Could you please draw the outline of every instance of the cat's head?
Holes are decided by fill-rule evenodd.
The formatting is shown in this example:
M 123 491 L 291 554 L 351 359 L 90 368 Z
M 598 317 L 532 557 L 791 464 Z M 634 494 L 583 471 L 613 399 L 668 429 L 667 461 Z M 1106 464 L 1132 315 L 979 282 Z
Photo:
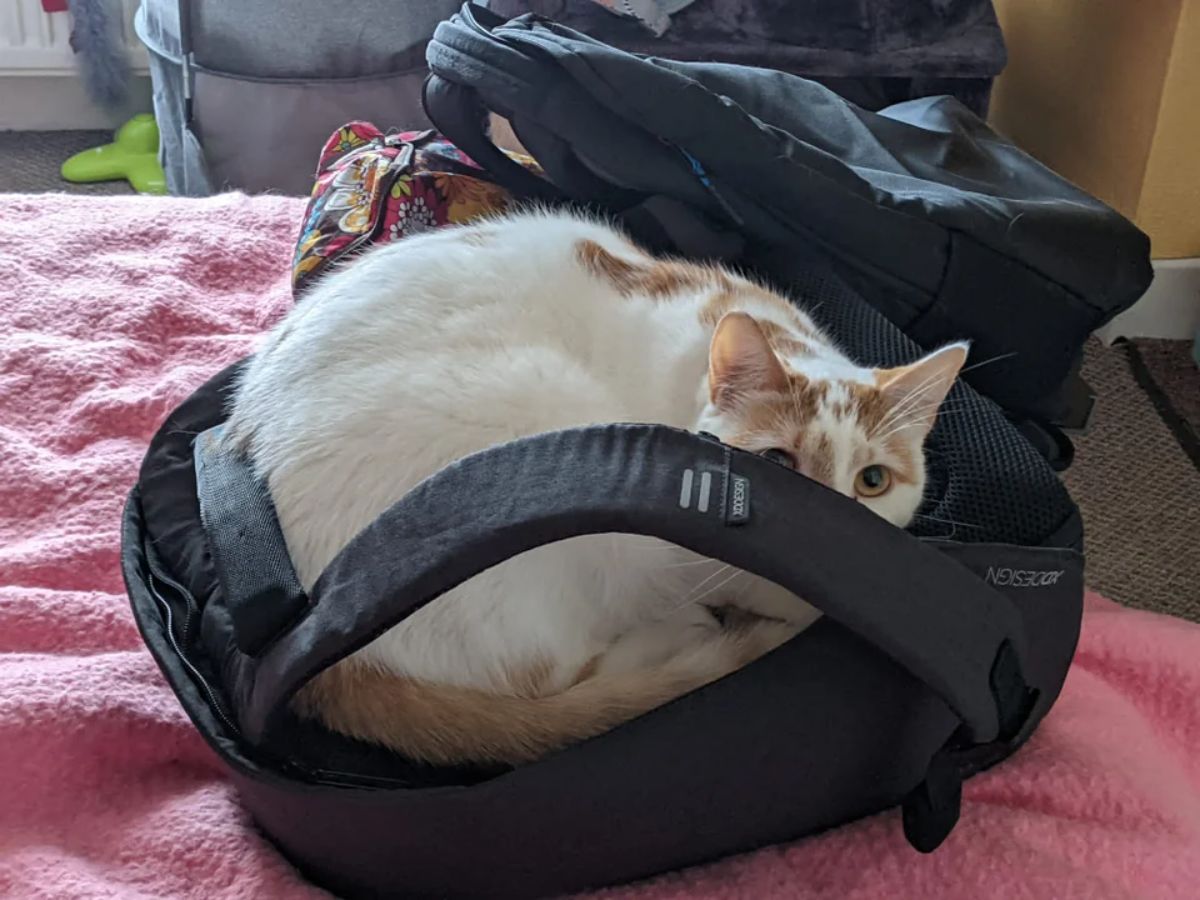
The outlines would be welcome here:
M 776 352 L 759 322 L 746 312 L 727 313 L 716 326 L 710 350 L 708 383 L 709 399 L 698 427 L 739 448 L 769 456 L 836 491 L 861 502 L 877 514 L 899 526 L 908 525 L 920 505 L 926 481 L 924 442 L 942 404 L 966 358 L 968 345 L 960 343 L 944 347 L 907 366 L 888 369 L 860 368 L 839 357 Z

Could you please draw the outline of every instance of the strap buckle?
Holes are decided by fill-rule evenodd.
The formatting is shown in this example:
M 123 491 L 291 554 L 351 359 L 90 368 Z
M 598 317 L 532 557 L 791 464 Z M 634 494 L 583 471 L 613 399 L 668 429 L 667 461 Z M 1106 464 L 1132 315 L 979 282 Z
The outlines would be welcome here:
M 991 689 L 997 704 L 999 728 L 996 739 L 982 743 L 972 742 L 960 729 L 932 756 L 924 780 L 906 796 L 902 804 L 902 820 L 905 837 L 913 848 L 922 853 L 931 853 L 945 841 L 959 820 L 961 809 L 962 786 L 964 778 L 1008 755 L 1014 742 L 1025 731 L 1037 702 L 1039 691 L 1028 686 L 1021 672 L 1019 660 L 1010 642 L 1006 641 L 1001 644 L 990 674 Z

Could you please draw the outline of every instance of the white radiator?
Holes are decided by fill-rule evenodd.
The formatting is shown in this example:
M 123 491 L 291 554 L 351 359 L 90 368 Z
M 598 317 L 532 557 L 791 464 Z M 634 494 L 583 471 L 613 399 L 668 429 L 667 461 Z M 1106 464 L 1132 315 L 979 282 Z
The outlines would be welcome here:
M 77 72 L 69 43 L 70 21 L 67 12 L 45 13 L 39 0 L 0 0 L 0 76 L 73 76 Z M 146 52 L 134 32 L 132 22 L 138 0 L 111 0 L 115 6 L 118 1 L 122 10 L 123 38 L 135 71 L 146 72 Z

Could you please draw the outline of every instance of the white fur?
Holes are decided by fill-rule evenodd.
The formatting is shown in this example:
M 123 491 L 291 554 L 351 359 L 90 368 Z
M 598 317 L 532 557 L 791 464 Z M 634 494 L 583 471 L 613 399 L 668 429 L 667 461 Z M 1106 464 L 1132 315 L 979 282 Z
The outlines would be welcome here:
M 725 414 L 710 405 L 706 378 L 711 330 L 697 315 L 707 295 L 661 300 L 622 296 L 576 261 L 578 241 L 595 241 L 617 257 L 633 258 L 640 252 L 605 224 L 541 212 L 426 234 L 381 246 L 324 278 L 271 335 L 239 386 L 230 422 L 232 438 L 244 441 L 269 483 L 300 579 L 306 589 L 352 536 L 420 481 L 457 458 L 507 439 L 570 426 L 619 421 L 652 422 L 723 433 Z M 360 651 L 358 659 L 424 680 L 503 691 L 511 669 L 535 660 L 552 662 L 551 687 L 565 688 L 588 661 L 601 655 L 605 671 L 650 666 L 720 628 L 699 602 L 735 604 L 792 622 L 792 633 L 817 618 L 814 610 L 775 585 L 647 538 L 599 534 L 544 547 L 504 562 L 452 591 Z M 824 343 L 811 356 L 786 362 L 797 371 L 869 384 L 873 376 Z M 854 479 L 853 451 L 868 441 L 854 421 L 824 422 L 839 451 L 838 490 Z M 921 497 L 919 486 L 913 496 L 892 498 L 899 507 L 877 511 L 903 525 Z M 745 310 L 764 319 L 780 319 L 777 306 L 750 297 Z

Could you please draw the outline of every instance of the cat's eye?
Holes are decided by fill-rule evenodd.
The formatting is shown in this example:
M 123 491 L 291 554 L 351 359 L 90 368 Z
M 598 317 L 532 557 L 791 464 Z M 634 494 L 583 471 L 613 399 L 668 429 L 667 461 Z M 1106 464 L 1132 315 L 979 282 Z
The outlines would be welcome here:
M 855 480 L 855 491 L 859 496 L 868 498 L 880 496 L 888 491 L 892 484 L 892 475 L 889 469 L 881 465 L 871 465 L 859 470 Z
M 761 452 L 760 455 L 773 462 L 791 469 L 796 469 L 796 461 L 794 456 L 789 452 L 780 448 L 771 448 Z

